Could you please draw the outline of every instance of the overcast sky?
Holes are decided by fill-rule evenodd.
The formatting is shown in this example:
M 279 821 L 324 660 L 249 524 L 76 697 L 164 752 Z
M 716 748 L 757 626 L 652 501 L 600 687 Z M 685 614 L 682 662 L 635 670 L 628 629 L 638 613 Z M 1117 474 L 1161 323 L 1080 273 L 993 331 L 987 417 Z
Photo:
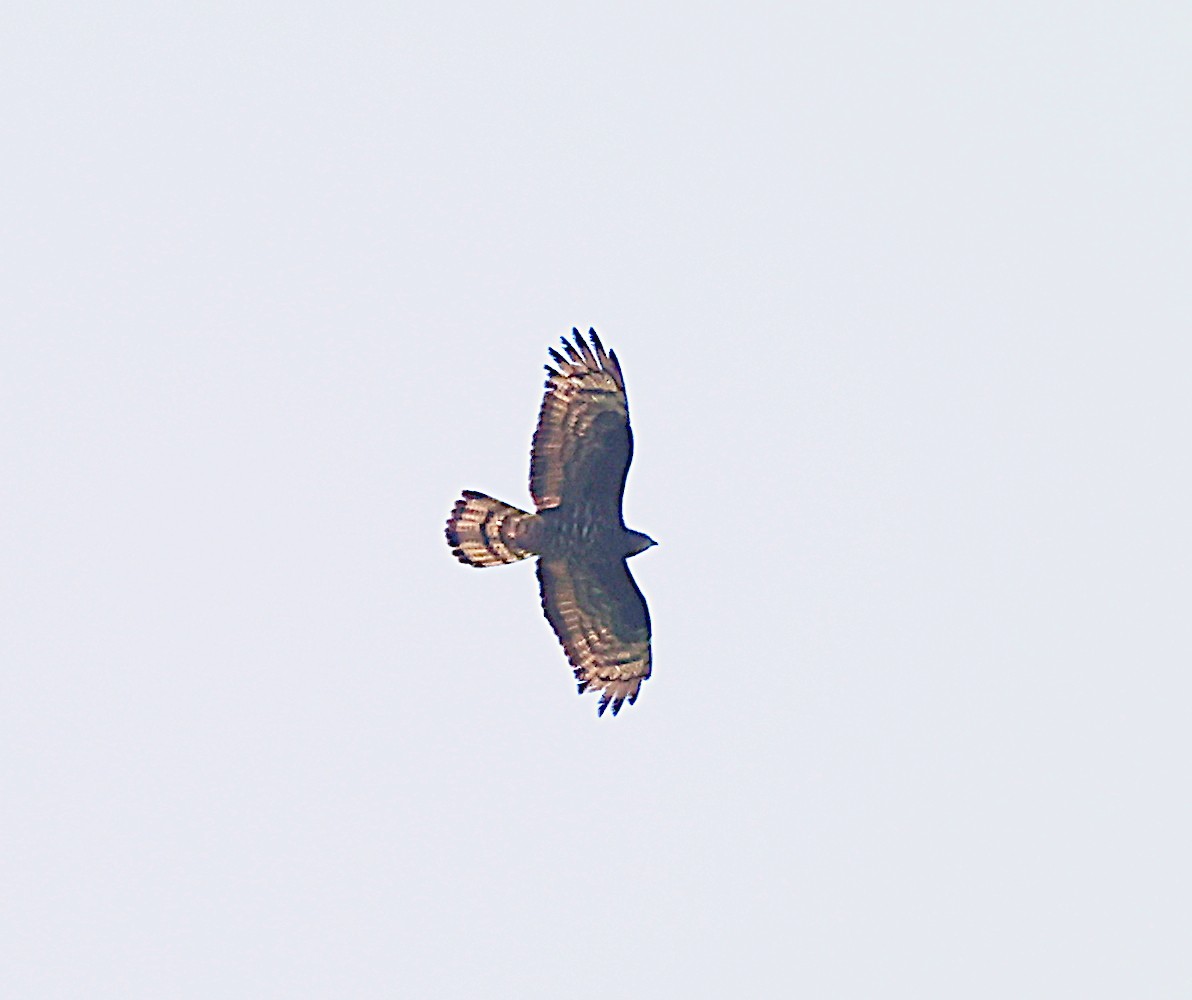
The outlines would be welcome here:
M 1190 755 L 1189 333 L 1192 328 L 1192 17 L 1186 3 L 818 3 L 779 5 L 115 4 L 10 11 L 0 34 L 0 248 L 0 775 L 0 994 L 16 998 L 825 998 L 1188 997 L 1192 984 Z M 625 369 L 637 446 L 625 519 L 661 543 L 631 563 L 654 618 L 654 678 L 615 720 L 581 697 L 541 610 L 531 564 L 475 572 L 450 557 L 442 523 L 464 487 L 528 506 L 528 456 L 549 347 L 573 326 L 596 327 Z

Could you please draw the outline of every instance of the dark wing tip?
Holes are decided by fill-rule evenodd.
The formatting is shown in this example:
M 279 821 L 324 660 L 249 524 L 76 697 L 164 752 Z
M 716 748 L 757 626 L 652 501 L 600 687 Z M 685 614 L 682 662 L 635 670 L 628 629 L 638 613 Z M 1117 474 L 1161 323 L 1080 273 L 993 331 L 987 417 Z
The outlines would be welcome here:
M 624 377 L 617 357 L 615 351 L 609 350 L 606 356 L 607 359 L 606 368 L 613 377 L 619 388 L 623 391 L 625 390 Z
M 567 355 L 574 365 L 584 365 L 584 357 L 580 350 L 576 346 L 564 339 L 563 341 Z M 581 338 L 577 338 L 577 343 L 585 348 L 587 348 Z
M 588 340 L 598 360 L 605 352 L 603 345 L 593 326 L 588 332 Z
M 576 360 L 582 359 L 582 363 L 591 371 L 599 371 L 601 367 L 597 356 L 582 335 L 576 335 L 576 344 L 578 348 L 578 356 Z

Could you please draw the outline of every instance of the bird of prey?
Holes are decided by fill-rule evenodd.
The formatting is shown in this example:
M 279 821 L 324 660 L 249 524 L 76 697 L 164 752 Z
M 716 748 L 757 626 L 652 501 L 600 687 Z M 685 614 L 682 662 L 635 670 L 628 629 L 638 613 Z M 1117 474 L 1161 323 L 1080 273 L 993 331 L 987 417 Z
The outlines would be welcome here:
M 600 691 L 599 716 L 610 706 L 614 717 L 626 701 L 633 704 L 651 671 L 651 629 L 647 605 L 627 566 L 627 559 L 656 544 L 649 536 L 625 527 L 622 511 L 623 490 L 633 450 L 624 380 L 615 352 L 606 351 L 593 328 L 587 340 L 573 328 L 574 344 L 563 337 L 564 353 L 549 349 L 554 365 L 547 365 L 548 380 L 531 451 L 530 490 L 537 513 L 527 512 L 478 492 L 466 490 L 455 504 L 444 533 L 455 557 L 473 567 L 495 566 L 537 555 L 542 607 L 573 668 L 581 694 L 590 689 Z

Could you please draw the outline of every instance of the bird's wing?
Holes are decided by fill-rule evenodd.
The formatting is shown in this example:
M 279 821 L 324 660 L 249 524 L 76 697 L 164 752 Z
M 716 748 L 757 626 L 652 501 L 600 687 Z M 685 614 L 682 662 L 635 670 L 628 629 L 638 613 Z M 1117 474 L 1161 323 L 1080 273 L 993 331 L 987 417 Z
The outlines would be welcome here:
M 628 569 L 625 559 L 605 559 L 590 562 L 539 558 L 538 571 L 543 608 L 574 669 L 580 693 L 590 688 L 602 690 L 599 714 L 611 705 L 615 716 L 624 702 L 635 703 L 641 683 L 651 675 L 650 622 L 647 604 Z
M 606 352 L 594 330 L 589 331 L 590 346 L 575 329 L 574 344 L 563 338 L 566 355 L 550 350 L 555 366 L 546 366 L 549 376 L 532 447 L 530 490 L 538 510 L 556 507 L 569 500 L 581 500 L 597 509 L 606 508 L 620 520 L 621 498 L 633 449 L 624 380 L 614 352 Z

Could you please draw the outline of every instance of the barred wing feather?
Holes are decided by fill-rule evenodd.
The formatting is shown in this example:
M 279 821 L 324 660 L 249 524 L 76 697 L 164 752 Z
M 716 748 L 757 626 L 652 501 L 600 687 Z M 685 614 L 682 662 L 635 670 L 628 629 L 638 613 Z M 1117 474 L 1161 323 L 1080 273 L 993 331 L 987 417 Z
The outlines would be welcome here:
M 532 447 L 530 490 L 538 510 L 556 507 L 571 498 L 615 510 L 618 520 L 626 475 L 632 456 L 632 440 L 623 375 L 614 352 L 606 352 L 594 330 L 589 332 L 591 346 L 574 330 L 575 345 L 564 339 L 565 355 L 552 349 L 550 353 L 555 365 L 546 367 L 549 376 Z
M 562 644 L 575 673 L 581 693 L 590 688 L 601 690 L 600 715 L 611 705 L 614 716 L 625 702 L 635 703 L 641 683 L 651 675 L 650 623 L 647 605 L 623 559 L 578 563 L 569 560 L 541 558 L 537 566 L 544 612 Z

